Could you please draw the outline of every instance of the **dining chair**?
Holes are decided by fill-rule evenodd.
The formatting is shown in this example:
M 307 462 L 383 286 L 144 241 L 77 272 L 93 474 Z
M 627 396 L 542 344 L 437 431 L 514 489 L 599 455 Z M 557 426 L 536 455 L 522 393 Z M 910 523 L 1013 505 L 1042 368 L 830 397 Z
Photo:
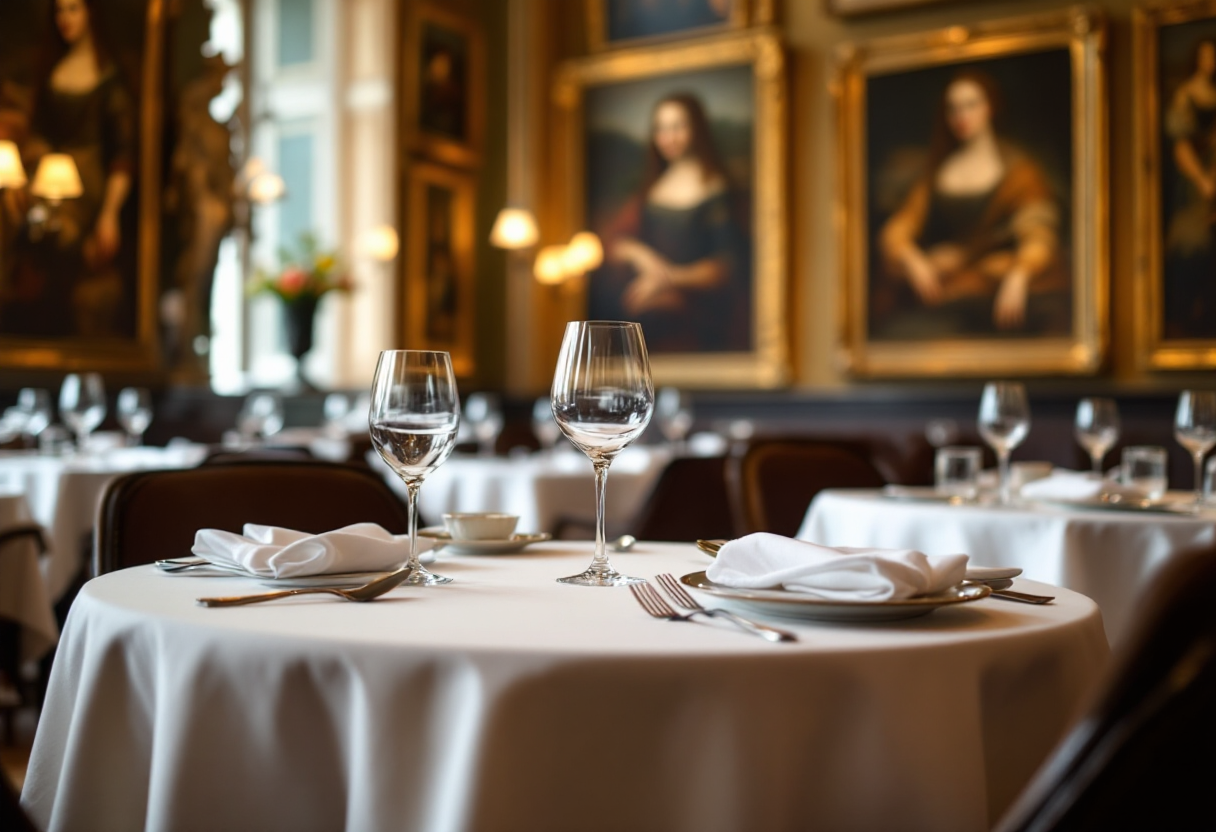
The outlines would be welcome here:
M 0 702 L 0 716 L 3 726 L 3 742 L 7 744 L 14 735 L 14 718 L 19 708 L 32 704 L 32 695 L 22 677 L 21 658 L 21 646 L 22 630 L 20 622 L 0 616 L 0 676 L 8 679 L 19 697 L 16 702 Z M 31 540 L 37 548 L 39 555 L 45 554 L 47 547 L 42 527 L 35 523 L 19 523 L 0 529 L 0 560 L 5 557 L 12 544 L 20 540 Z
M 1210 793 L 1216 781 L 1216 563 L 1216 550 L 1206 548 L 1169 559 L 1149 588 L 1131 632 L 1114 658 L 1105 681 L 1089 708 L 1005 814 L 993 832 L 1051 832 L 1126 829 L 1196 830 L 1216 828 L 1216 811 Z
M 219 447 L 208 451 L 201 464 L 207 465 L 218 464 L 275 461 L 287 462 L 294 461 L 310 461 L 316 459 L 309 449 L 301 447 L 260 447 L 241 450 Z
M 765 531 L 790 536 L 796 534 L 811 502 L 818 493 L 827 488 L 878 488 L 888 481 L 876 463 L 872 446 L 862 441 L 811 437 L 763 437 L 736 443 L 727 459 L 726 481 L 737 534 Z
M 260 461 L 205 465 L 192 469 L 137 472 L 119 477 L 110 484 L 102 499 L 93 568 L 94 575 L 189 553 L 198 529 L 213 528 L 239 532 L 247 522 L 319 533 L 359 522 L 377 523 L 395 535 L 408 532 L 408 515 L 404 504 L 381 477 L 367 469 L 326 461 Z

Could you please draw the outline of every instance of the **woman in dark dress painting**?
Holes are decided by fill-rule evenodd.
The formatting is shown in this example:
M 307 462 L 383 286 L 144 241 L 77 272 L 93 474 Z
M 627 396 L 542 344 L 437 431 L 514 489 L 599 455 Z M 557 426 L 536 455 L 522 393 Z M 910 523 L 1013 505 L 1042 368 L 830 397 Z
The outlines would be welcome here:
M 595 310 L 595 297 L 611 296 L 621 315 L 641 323 L 651 352 L 745 351 L 749 349 L 749 266 L 746 239 L 735 216 L 735 197 L 711 137 L 708 121 L 700 101 L 691 94 L 674 94 L 661 99 L 653 109 L 645 175 L 642 188 L 626 205 L 603 235 L 609 268 L 597 278 L 608 283 L 593 290 L 593 315 L 605 310 Z
M 95 36 L 96 10 L 94 0 L 53 0 L 54 38 L 40 87 L 36 90 L 28 137 L 23 146 L 25 165 L 32 172 L 46 153 L 62 153 L 73 157 L 82 184 L 82 196 L 64 200 L 40 215 L 36 209 L 19 245 L 12 281 L 0 303 L 0 328 L 5 334 L 41 337 L 118 335 L 125 288 L 117 259 L 122 246 L 122 211 L 130 196 L 135 155 L 134 138 L 135 122 L 133 102 L 110 55 Z

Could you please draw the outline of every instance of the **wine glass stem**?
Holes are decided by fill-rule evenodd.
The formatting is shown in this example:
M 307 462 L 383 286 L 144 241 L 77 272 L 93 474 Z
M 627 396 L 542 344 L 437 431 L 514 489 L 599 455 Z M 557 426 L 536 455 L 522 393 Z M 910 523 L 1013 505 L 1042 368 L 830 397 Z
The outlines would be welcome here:
M 605 515 L 605 506 L 606 484 L 610 463 L 607 459 L 594 461 L 596 502 L 596 534 L 595 551 L 591 571 L 605 572 L 609 570 L 608 558 L 606 550 Z
M 1000 490 L 1000 502 L 1004 505 L 1010 504 L 1012 500 L 1010 476 L 1010 453 L 1008 449 L 998 451 Z
M 418 495 L 420 487 L 420 482 L 414 481 L 406 481 L 409 546 L 409 558 L 407 565 L 412 571 L 420 568 L 417 553 L 417 517 Z
M 1092 466 L 1093 473 L 1100 475 L 1102 474 L 1102 461 L 1104 454 L 1103 452 L 1091 452 Z
M 1193 453 L 1195 472 L 1195 478 L 1194 482 L 1195 488 L 1195 505 L 1199 506 L 1203 504 L 1203 486 L 1202 477 L 1203 473 L 1202 469 L 1203 465 L 1204 452 L 1201 451 Z

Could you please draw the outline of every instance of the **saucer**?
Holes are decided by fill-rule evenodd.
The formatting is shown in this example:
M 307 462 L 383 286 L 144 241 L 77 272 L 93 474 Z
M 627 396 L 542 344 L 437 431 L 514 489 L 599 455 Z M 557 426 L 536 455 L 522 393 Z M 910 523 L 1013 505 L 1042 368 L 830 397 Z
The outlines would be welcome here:
M 470 554 L 491 555 L 516 553 L 531 544 L 551 539 L 552 535 L 548 533 L 523 534 L 517 533 L 508 538 L 499 540 L 463 540 L 453 539 L 449 533 L 441 527 L 430 527 L 419 530 L 418 535 L 437 540 L 435 551 L 443 551 L 455 554 Z

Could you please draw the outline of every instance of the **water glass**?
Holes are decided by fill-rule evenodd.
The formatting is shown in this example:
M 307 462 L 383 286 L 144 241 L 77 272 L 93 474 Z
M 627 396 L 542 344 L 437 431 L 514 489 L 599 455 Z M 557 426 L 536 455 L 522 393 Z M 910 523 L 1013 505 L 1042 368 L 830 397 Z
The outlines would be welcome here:
M 65 377 L 60 392 L 59 406 L 61 417 L 77 437 L 77 448 L 82 451 L 87 447 L 89 434 L 99 426 L 105 418 L 106 406 L 104 383 L 101 376 L 96 373 L 77 374 L 73 373 Z
M 1167 452 L 1165 448 L 1157 446 L 1130 446 L 1123 449 L 1121 468 L 1121 480 L 1124 485 L 1135 487 L 1142 491 L 1150 499 L 1156 500 L 1164 496 L 1168 485 L 1167 472 Z
M 935 472 L 936 490 L 940 493 L 951 497 L 953 501 L 970 502 L 975 500 L 978 492 L 978 478 L 982 463 L 982 450 L 977 447 L 949 446 L 937 449 L 935 460 Z
M 1000 499 L 1002 504 L 1010 504 L 1012 500 L 1009 460 L 1012 450 L 1022 443 L 1030 430 L 1030 412 L 1024 386 L 1018 382 L 997 381 L 986 384 L 982 394 L 978 419 L 978 428 L 982 437 L 995 451 L 999 462 L 1000 484 Z
M 116 414 L 121 425 L 129 438 L 129 444 L 138 445 L 142 444 L 142 438 L 153 417 L 151 394 L 146 388 L 127 387 L 120 391 L 116 404 Z

